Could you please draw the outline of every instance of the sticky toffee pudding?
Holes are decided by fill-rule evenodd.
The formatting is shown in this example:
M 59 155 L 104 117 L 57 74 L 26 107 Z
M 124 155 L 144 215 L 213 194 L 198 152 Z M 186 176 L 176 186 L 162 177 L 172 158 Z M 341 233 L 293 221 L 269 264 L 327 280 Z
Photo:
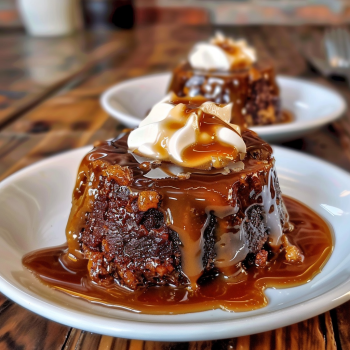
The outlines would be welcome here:
M 180 97 L 189 97 L 202 96 L 208 100 L 217 103 L 232 103 L 232 118 L 231 122 L 239 125 L 254 126 L 290 122 L 292 118 L 292 113 L 282 110 L 280 95 L 273 66 L 267 63 L 257 62 L 255 50 L 249 47 L 245 41 L 241 40 L 235 41 L 219 33 L 207 43 L 199 43 L 195 45 L 187 60 L 174 69 L 171 81 L 168 88 L 169 92 L 173 92 Z
M 200 104 L 179 103 L 166 106 L 155 106 L 139 128 L 114 140 L 101 143 L 85 156 L 80 165 L 72 199 L 72 207 L 66 230 L 67 246 L 46 249 L 28 254 L 23 259 L 23 264 L 49 286 L 84 299 L 134 311 L 157 314 L 185 313 L 220 308 L 231 311 L 245 311 L 263 307 L 268 303 L 263 291 L 268 287 L 289 287 L 308 282 L 320 271 L 332 252 L 332 238 L 329 228 L 321 218 L 302 204 L 281 194 L 271 147 L 250 130 L 242 130 L 231 122 L 231 107 L 217 105 L 211 102 Z

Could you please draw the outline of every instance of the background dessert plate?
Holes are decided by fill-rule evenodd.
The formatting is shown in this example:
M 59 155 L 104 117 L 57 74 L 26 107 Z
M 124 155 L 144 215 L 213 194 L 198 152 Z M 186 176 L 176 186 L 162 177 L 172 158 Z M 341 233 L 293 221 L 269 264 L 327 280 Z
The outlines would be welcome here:
M 278 173 L 282 192 L 301 201 L 313 209 L 328 222 L 334 234 L 335 242 L 334 252 L 322 271 L 310 282 L 301 286 L 285 289 L 268 289 L 266 293 L 269 299 L 268 307 L 248 312 L 234 313 L 218 310 L 178 315 L 155 315 L 139 314 L 87 302 L 52 289 L 42 284 L 27 270 L 22 266 L 21 260 L 23 255 L 36 249 L 63 244 L 65 240 L 65 228 L 71 205 L 71 195 L 79 162 L 91 147 L 86 147 L 57 156 L 35 164 L 9 177 L 0 184 L 0 291 L 21 305 L 49 319 L 71 326 L 93 332 L 115 336 L 148 340 L 171 341 L 183 341 L 217 339 L 256 333 L 288 325 L 324 312 L 350 299 L 350 256 L 347 251 L 350 244 L 349 226 L 350 214 L 350 174 L 318 159 L 278 147 L 274 147 Z
M 288 77 L 280 76 L 276 78 L 281 90 L 282 108 L 294 113 L 294 120 L 290 123 L 252 127 L 251 129 L 255 131 L 265 140 L 271 142 L 280 142 L 289 140 L 300 137 L 338 118 L 344 113 L 346 106 L 345 101 L 341 95 L 334 91 L 323 86 L 300 79 Z M 159 102 L 165 94 L 171 77 L 171 73 L 164 73 L 136 78 L 125 81 L 113 86 L 103 93 L 101 97 L 101 103 L 103 107 L 110 115 L 118 120 L 128 127 L 136 127 L 155 103 Z

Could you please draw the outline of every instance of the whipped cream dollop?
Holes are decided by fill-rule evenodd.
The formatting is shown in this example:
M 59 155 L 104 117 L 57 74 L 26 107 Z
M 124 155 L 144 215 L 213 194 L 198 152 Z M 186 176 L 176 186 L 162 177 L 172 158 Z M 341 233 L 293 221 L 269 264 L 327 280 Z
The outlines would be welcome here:
M 225 37 L 222 33 L 218 32 L 215 37 L 210 40 L 209 43 L 203 42 L 197 43 L 189 54 L 189 62 L 193 69 L 216 70 L 221 70 L 228 71 L 237 68 L 245 68 L 250 66 L 257 60 L 255 49 L 249 46 L 246 41 L 242 39 L 238 40 L 234 40 L 230 38 Z
M 138 155 L 158 160 L 167 161 L 179 166 L 207 170 L 214 168 L 218 169 L 226 167 L 230 168 L 230 164 L 237 162 L 245 157 L 246 145 L 242 138 L 239 126 L 230 124 L 232 105 L 228 104 L 222 107 L 212 102 L 205 102 L 196 106 L 189 103 L 182 103 L 172 102 L 172 95 L 168 95 L 161 101 L 154 106 L 146 118 L 140 123 L 139 127 L 131 132 L 128 138 L 128 147 L 130 151 Z

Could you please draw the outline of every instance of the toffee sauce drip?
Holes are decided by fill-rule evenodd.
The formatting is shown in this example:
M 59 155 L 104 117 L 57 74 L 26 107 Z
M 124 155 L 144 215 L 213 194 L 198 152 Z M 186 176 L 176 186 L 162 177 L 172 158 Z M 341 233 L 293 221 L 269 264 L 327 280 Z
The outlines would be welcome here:
M 273 258 L 264 269 L 252 266 L 228 280 L 220 276 L 208 283 L 200 286 L 194 291 L 190 291 L 186 288 L 158 287 L 131 291 L 115 285 L 111 288 L 101 287 L 91 281 L 87 271 L 87 260 L 79 259 L 75 262 L 67 257 L 67 247 L 63 246 L 45 249 L 30 253 L 23 258 L 23 264 L 35 274 L 44 284 L 74 296 L 113 307 L 151 314 L 176 314 L 194 312 L 220 308 L 231 311 L 248 311 L 266 306 L 268 301 L 263 291 L 268 287 L 285 288 L 300 285 L 309 281 L 320 272 L 330 256 L 333 244 L 331 232 L 325 221 L 309 208 L 292 198 L 284 197 L 284 201 L 290 215 L 290 221 L 295 227 L 294 231 L 287 234 L 289 241 L 300 249 L 303 253 L 305 258 L 302 263 L 292 264 L 286 262 L 283 251 L 279 253 L 275 253 Z
M 73 192 L 73 204 L 66 231 L 68 246 L 68 251 L 71 257 L 79 258 L 81 254 L 79 240 L 80 233 L 85 224 L 85 213 L 91 212 L 94 200 L 94 192 L 98 185 L 99 174 L 91 173 L 91 162 L 98 160 L 114 165 L 126 166 L 132 170 L 133 176 L 132 191 L 136 193 L 143 191 L 155 190 L 162 195 L 161 208 L 171 229 L 178 233 L 181 243 L 181 267 L 193 289 L 195 289 L 197 280 L 204 270 L 203 261 L 203 235 L 209 213 L 214 212 L 218 220 L 217 231 L 217 237 L 228 234 L 224 220 L 227 215 L 235 214 L 237 205 L 235 196 L 230 193 L 234 184 L 239 182 L 246 176 L 253 174 L 263 180 L 267 187 L 269 175 L 274 164 L 271 147 L 259 138 L 254 132 L 247 130 L 242 133 L 247 149 L 247 157 L 243 160 L 244 169 L 238 172 L 232 172 L 225 175 L 217 171 L 208 175 L 207 170 L 200 173 L 195 169 L 189 179 L 182 180 L 178 178 L 151 179 L 146 177 L 148 171 L 144 171 L 133 155 L 128 153 L 127 140 L 127 135 L 116 141 L 104 142 L 87 154 L 81 163 L 75 188 Z M 225 273 L 231 274 L 236 272 L 236 260 L 225 265 Z M 224 260 L 229 261 L 232 257 L 232 252 L 236 252 L 240 247 L 231 246 L 231 255 L 222 256 Z M 167 164 L 163 162 L 160 167 L 166 168 Z

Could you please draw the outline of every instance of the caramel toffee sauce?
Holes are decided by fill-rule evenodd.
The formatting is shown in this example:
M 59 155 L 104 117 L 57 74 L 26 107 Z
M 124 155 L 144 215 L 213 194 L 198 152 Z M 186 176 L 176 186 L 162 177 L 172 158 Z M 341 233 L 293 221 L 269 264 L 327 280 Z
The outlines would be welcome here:
M 332 252 L 332 235 L 325 221 L 309 208 L 292 198 L 284 197 L 285 203 L 290 215 L 290 221 L 295 227 L 291 233 L 287 234 L 289 241 L 300 249 L 305 257 L 302 263 L 292 264 L 286 262 L 283 251 L 276 255 L 266 268 L 251 267 L 242 271 L 232 278 L 226 279 L 220 276 L 204 285 L 200 286 L 196 291 L 190 291 L 186 288 L 162 287 L 150 287 L 146 289 L 131 291 L 115 285 L 111 288 L 101 287 L 91 281 L 87 271 L 87 260 L 79 260 L 75 263 L 67 257 L 67 246 L 62 246 L 40 250 L 30 253 L 23 258 L 23 264 L 37 276 L 44 284 L 74 296 L 83 298 L 87 300 L 137 312 L 153 314 L 174 314 L 194 312 L 220 308 L 231 311 L 246 311 L 264 307 L 269 303 L 263 291 L 268 287 L 285 288 L 300 285 L 309 281 L 320 272 Z
M 232 311 L 244 311 L 260 308 L 268 304 L 264 291 L 267 287 L 290 287 L 309 282 L 321 269 L 332 252 L 332 235 L 326 223 L 314 212 L 302 204 L 288 197 L 282 199 L 274 169 L 271 147 L 250 131 L 244 131 L 242 135 L 247 147 L 247 156 L 242 162 L 244 169 L 237 172 L 192 173 L 185 181 L 176 178 L 148 178 L 150 164 L 138 163 L 132 154 L 127 152 L 126 137 L 103 143 L 86 155 L 80 166 L 73 196 L 73 206 L 67 226 L 67 246 L 55 247 L 30 253 L 23 258 L 23 264 L 45 284 L 68 294 L 94 302 L 132 311 L 153 314 L 174 314 L 194 312 L 220 308 Z M 155 189 L 162 195 L 161 209 L 170 213 L 169 225 L 177 232 L 182 243 L 181 252 L 182 271 L 189 281 L 180 287 L 168 286 L 153 286 L 130 290 L 115 283 L 100 286 L 91 280 L 88 271 L 88 261 L 82 258 L 79 237 L 86 228 L 85 214 L 92 210 L 101 172 L 98 167 L 102 159 L 110 165 L 116 164 L 114 176 L 119 182 L 127 180 L 119 165 L 127 167 L 133 174 L 129 181 L 133 192 Z M 237 240 L 239 228 L 249 223 L 237 219 L 245 216 L 252 206 L 263 208 L 270 231 L 269 235 L 270 249 L 266 267 L 258 267 L 253 263 L 243 269 L 242 262 L 250 251 L 236 259 L 238 252 L 242 253 L 249 243 Z M 203 233 L 206 222 L 208 208 L 217 216 L 216 233 L 216 257 L 213 263 L 218 272 L 197 283 L 205 268 L 201 254 L 203 250 Z M 304 256 L 303 262 L 289 264 L 285 257 L 285 251 L 280 249 L 282 229 L 290 244 L 297 246 Z M 236 192 L 241 201 L 239 207 L 231 190 L 234 184 L 240 185 Z M 294 230 L 286 233 L 281 224 L 294 224 Z M 258 186 L 252 188 L 243 178 L 249 179 Z M 289 220 L 285 215 L 284 203 L 289 211 Z M 102 221 L 108 225 L 107 217 Z M 161 166 L 151 171 L 161 170 Z M 190 211 L 195 207 L 197 212 Z

